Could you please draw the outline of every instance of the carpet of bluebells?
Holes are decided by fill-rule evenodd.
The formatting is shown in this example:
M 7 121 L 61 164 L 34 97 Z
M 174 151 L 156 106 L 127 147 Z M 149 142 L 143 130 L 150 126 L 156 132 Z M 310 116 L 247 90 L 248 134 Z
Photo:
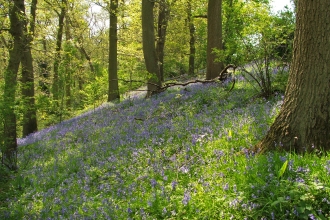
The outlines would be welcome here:
M 282 153 L 274 152 L 261 155 L 255 155 L 247 150 L 264 136 L 277 114 L 284 98 L 280 93 L 268 100 L 256 97 L 255 92 L 244 80 L 238 80 L 233 91 L 228 92 L 229 86 L 218 83 L 208 84 L 193 84 L 184 88 L 174 88 L 148 99 L 138 96 L 131 97 L 118 104 L 105 104 L 94 110 L 31 135 L 24 139 L 19 139 L 19 154 L 20 170 L 11 185 L 19 191 L 14 198 L 7 199 L 8 207 L 0 209 L 0 219 L 330 219 L 330 213 L 330 159 L 327 153 L 298 155 L 293 153 Z

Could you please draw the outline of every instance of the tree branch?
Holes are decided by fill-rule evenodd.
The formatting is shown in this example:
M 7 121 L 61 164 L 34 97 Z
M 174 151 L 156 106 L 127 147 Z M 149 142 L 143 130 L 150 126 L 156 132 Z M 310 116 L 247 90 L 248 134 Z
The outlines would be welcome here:
M 154 91 L 151 91 L 154 95 L 155 94 L 163 92 L 169 88 L 175 86 L 186 86 L 190 84 L 199 83 L 208 83 L 220 81 L 223 81 L 227 79 L 227 71 L 229 68 L 233 68 L 235 72 L 235 69 L 238 67 L 232 64 L 229 64 L 224 68 L 216 78 L 209 80 L 200 80 L 198 79 L 190 81 L 183 83 L 166 83 L 162 86 L 160 86 L 157 84 L 149 82 L 146 82 L 138 80 L 133 80 L 115 79 L 112 80 L 119 80 L 125 82 L 137 82 L 144 83 L 156 86 L 158 89 Z M 234 81 L 233 85 L 229 91 L 231 91 L 233 88 L 235 84 L 235 78 Z M 137 91 L 149 91 L 151 90 L 134 90 Z
M 207 18 L 207 15 L 194 15 L 196 16 L 192 16 L 195 18 Z

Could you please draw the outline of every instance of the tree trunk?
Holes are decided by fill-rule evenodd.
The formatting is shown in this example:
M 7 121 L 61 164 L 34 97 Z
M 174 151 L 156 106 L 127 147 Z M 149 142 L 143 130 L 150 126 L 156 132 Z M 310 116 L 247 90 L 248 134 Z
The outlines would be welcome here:
M 23 29 L 23 21 L 20 15 L 24 14 L 25 9 L 24 4 L 24 0 L 14 0 L 13 6 L 10 10 L 9 18 L 10 20 L 10 29 L 9 31 L 13 38 L 13 44 L 9 52 L 9 60 L 7 68 L 5 72 L 5 85 L 3 97 L 4 103 L 3 116 L 4 114 L 4 146 L 2 150 L 2 163 L 12 170 L 17 170 L 17 131 L 16 124 L 17 126 L 15 111 L 14 113 L 15 105 L 15 96 L 17 84 L 17 74 L 19 66 L 21 59 L 23 44 L 22 45 Z
M 24 48 L 22 54 L 22 58 L 21 62 L 22 66 L 22 84 L 23 82 L 22 91 L 22 98 L 24 102 L 23 125 L 23 137 L 24 137 L 32 133 L 37 131 L 37 118 L 34 93 L 34 77 L 33 60 L 31 50 L 31 43 L 33 38 L 35 27 L 36 10 L 37 0 L 33 0 L 31 3 L 31 15 L 32 19 L 30 21 L 30 28 L 28 31 L 27 25 L 27 21 L 24 22 L 24 31 L 23 40 Z M 23 17 L 26 17 L 25 13 Z
M 296 29 L 294 41 L 294 50 L 292 64 L 284 101 L 281 111 L 265 137 L 260 143 L 256 145 L 257 150 L 263 151 L 276 149 L 289 151 L 292 150 L 299 152 L 312 151 L 316 149 L 323 150 L 330 150 L 330 49 L 330 42 L 329 38 L 330 28 L 330 1 L 326 0 L 315 1 L 305 0 L 297 1 Z
M 159 3 L 158 23 L 158 36 L 156 48 L 157 53 L 158 57 L 159 67 L 159 72 L 162 83 L 164 80 L 164 72 L 163 68 L 164 60 L 164 50 L 166 37 L 166 33 L 168 21 L 169 8 L 166 2 L 166 0 L 161 0 Z
M 109 73 L 108 80 L 109 78 L 108 87 L 108 102 L 115 100 L 119 100 L 120 98 L 118 82 L 117 69 L 117 26 L 118 0 L 111 0 L 110 5 L 110 12 L 109 10 L 110 18 L 109 39 L 109 58 L 108 75 Z
M 224 8 L 225 14 L 222 15 L 225 16 L 226 20 L 226 21 L 223 28 L 224 29 L 224 33 L 223 34 L 225 37 L 224 41 L 223 39 L 223 43 L 222 47 L 224 50 L 228 50 L 228 46 L 226 45 L 230 44 L 228 42 L 235 38 L 234 33 L 235 31 L 236 33 L 235 27 L 233 27 L 233 23 L 232 19 L 234 15 L 233 13 L 234 11 L 233 4 L 233 0 L 229 0 L 227 3 L 225 10 Z M 227 63 L 232 63 L 231 60 L 233 55 L 231 50 L 229 55 L 228 53 L 224 61 Z
M 217 57 L 215 53 L 214 55 L 214 49 L 221 50 L 222 48 L 222 12 L 221 14 L 222 6 L 222 0 L 209 0 L 208 2 L 207 29 L 207 64 L 207 68 L 206 79 L 212 79 L 218 76 L 223 69 L 224 67 L 223 63 L 219 62 L 215 62 Z
M 71 41 L 72 39 L 70 27 L 69 17 L 67 16 L 66 15 L 65 22 L 65 31 L 66 43 L 69 44 L 70 44 L 70 50 L 65 53 L 66 66 L 65 69 L 65 103 L 66 109 L 70 109 L 71 107 L 71 93 L 72 75 L 72 69 L 70 66 L 71 60 L 70 56 L 73 54 L 69 54 L 67 53 L 72 53 L 72 47 L 73 45 Z
M 82 43 L 78 37 L 77 41 L 78 40 L 79 45 L 76 45 L 76 46 L 80 51 L 80 52 L 85 58 L 88 62 L 90 69 L 91 72 L 94 73 L 94 68 L 91 58 L 88 54 L 84 47 L 83 47 Z
M 67 0 L 62 0 L 61 3 L 61 11 L 59 15 L 57 35 L 56 42 L 56 51 L 54 65 L 53 85 L 53 99 L 58 102 L 59 96 L 60 87 L 59 82 L 59 67 L 61 60 L 61 56 L 62 46 L 63 36 L 64 20 L 67 8 Z
M 50 95 L 49 84 L 47 80 L 49 76 L 48 68 L 48 64 L 46 60 L 42 60 L 38 62 L 38 66 L 40 67 L 41 71 L 42 72 L 39 72 L 40 79 L 39 82 L 39 87 L 41 87 L 41 90 L 44 94 L 49 95 Z M 46 57 L 47 51 L 47 44 L 46 39 L 44 36 L 42 40 L 43 49 L 43 53 L 44 57 Z
M 149 97 L 158 90 L 161 85 L 161 79 L 159 71 L 159 67 L 157 57 L 155 46 L 154 22 L 154 12 L 153 14 L 154 1 L 146 0 L 142 0 L 142 28 L 143 48 L 143 52 L 147 71 L 151 74 L 151 78 L 148 81 L 147 90 L 148 88 L 147 97 Z
M 195 51 L 196 53 L 195 44 L 195 27 L 193 21 L 192 12 L 191 3 L 192 2 L 188 1 L 187 12 L 187 18 L 189 27 L 190 39 L 189 43 L 190 47 L 189 60 L 189 65 L 188 74 L 190 75 L 194 75 L 195 57 Z

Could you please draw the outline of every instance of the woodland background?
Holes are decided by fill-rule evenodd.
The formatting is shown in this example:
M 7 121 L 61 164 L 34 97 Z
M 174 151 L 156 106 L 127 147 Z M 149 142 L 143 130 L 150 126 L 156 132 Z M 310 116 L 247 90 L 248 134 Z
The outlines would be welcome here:
M 16 95 L 14 107 L 17 118 L 18 136 L 22 136 L 24 123 L 28 120 L 23 117 L 31 108 L 36 111 L 37 129 L 41 129 L 73 116 L 107 101 L 109 89 L 109 59 L 109 30 L 110 3 L 101 1 L 49 0 L 25 1 L 26 19 L 26 30 L 30 39 L 30 45 L 33 62 L 33 73 L 29 76 L 24 76 L 24 71 L 18 74 Z M 222 30 L 223 48 L 219 50 L 215 49 L 212 53 L 216 54 L 217 61 L 227 64 L 234 64 L 238 66 L 253 62 L 259 62 L 265 59 L 279 61 L 288 64 L 292 45 L 294 26 L 294 13 L 288 9 L 276 14 L 270 12 L 269 1 L 258 1 L 224 0 L 222 4 Z M 163 61 L 160 66 L 163 72 L 163 80 L 172 78 L 185 74 L 194 77 L 198 75 L 202 78 L 206 72 L 207 56 L 207 21 L 215 18 L 207 18 L 207 1 L 163 0 L 154 2 L 154 13 L 155 43 L 160 47 L 163 42 Z M 118 84 L 121 100 L 129 90 L 134 90 L 145 84 L 151 76 L 146 69 L 143 55 L 142 44 L 141 1 L 129 0 L 131 1 L 119 0 L 115 14 L 118 20 L 117 26 L 118 60 Z M 0 92 L 3 99 L 4 85 L 4 74 L 8 64 L 9 50 L 12 46 L 12 37 L 9 32 L 10 23 L 8 18 L 10 2 L 2 1 L 0 5 L 1 14 L 0 23 L 0 51 L 1 55 L 0 84 Z M 23 92 L 32 86 L 34 91 L 35 106 L 29 104 L 31 97 Z M 1 124 L 6 116 L 5 112 L 1 112 Z M 1 101 L 2 105 L 6 105 L 6 101 Z M 29 135 L 29 130 L 23 136 Z
M 0 100 L 0 142 L 2 154 L 0 169 L 0 218 L 7 219 L 249 219 L 330 219 L 330 163 L 328 151 L 330 146 L 329 87 L 330 77 L 329 70 L 330 2 L 326 0 L 318 1 L 302 0 L 293 2 L 293 8 L 273 14 L 267 0 L 228 0 L 188 1 L 184 0 L 132 1 L 20 0 L 6 1 L 0 0 Z M 195 82 L 186 87 L 168 87 L 187 81 Z M 145 99 L 133 93 L 142 90 L 146 95 Z

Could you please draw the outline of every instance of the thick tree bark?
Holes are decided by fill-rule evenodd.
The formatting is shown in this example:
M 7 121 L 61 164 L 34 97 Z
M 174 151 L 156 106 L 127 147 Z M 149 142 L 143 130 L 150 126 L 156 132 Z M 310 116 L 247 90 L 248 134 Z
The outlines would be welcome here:
M 193 21 L 192 12 L 191 3 L 192 2 L 188 1 L 187 10 L 187 18 L 189 27 L 190 39 L 189 44 L 190 48 L 189 59 L 189 65 L 188 74 L 190 75 L 194 75 L 195 57 L 196 50 L 195 47 L 195 27 Z
M 148 0 L 142 0 L 142 24 L 143 52 L 147 71 L 152 75 L 148 81 L 147 90 L 148 88 L 147 97 L 149 97 L 161 87 L 161 79 L 159 71 L 159 67 L 157 57 L 155 46 L 154 16 L 153 9 L 154 5 L 154 1 Z
M 24 0 L 14 0 L 9 16 L 10 22 L 10 31 L 9 31 L 13 38 L 13 44 L 9 51 L 9 60 L 7 68 L 5 72 L 5 85 L 3 97 L 4 103 L 3 116 L 4 114 L 4 147 L 2 150 L 2 163 L 6 165 L 9 169 L 13 170 L 17 170 L 17 131 L 16 124 L 17 126 L 15 111 L 14 113 L 15 105 L 15 96 L 17 84 L 17 74 L 19 66 L 21 59 L 23 44 L 22 45 L 23 29 L 23 21 L 20 15 L 24 13 L 25 9 L 24 4 Z
M 32 133 L 37 131 L 37 118 L 34 93 L 34 78 L 33 59 L 31 51 L 31 43 L 33 39 L 35 27 L 35 24 L 37 0 L 32 0 L 31 5 L 31 15 L 30 26 L 29 31 L 27 25 L 27 19 L 24 23 L 23 42 L 24 46 L 22 54 L 22 58 L 21 62 L 22 66 L 22 84 L 23 82 L 22 91 L 22 98 L 24 101 L 23 125 L 23 137 L 24 137 Z M 23 17 L 26 17 L 25 13 Z
M 115 100 L 119 100 L 120 98 L 118 82 L 117 63 L 117 28 L 118 0 L 111 0 L 110 5 L 110 12 L 109 10 L 110 18 L 109 39 L 109 53 L 108 80 L 109 78 L 108 87 L 108 102 Z
M 296 27 L 293 58 L 291 69 L 284 101 L 281 111 L 266 136 L 260 143 L 256 145 L 257 150 L 271 150 L 278 149 L 287 151 L 292 150 L 299 152 L 312 151 L 316 149 L 330 150 L 330 144 L 330 49 L 330 15 L 330 1 L 326 0 L 315 1 L 305 0 L 299 0 L 297 4 Z
M 162 83 L 164 80 L 164 70 L 163 66 L 164 62 L 164 50 L 166 37 L 166 33 L 168 21 L 169 7 L 166 2 L 166 0 L 162 0 L 159 2 L 158 23 L 158 36 L 156 48 L 157 53 L 158 57 L 159 67 L 159 72 L 161 79 Z
M 221 50 L 222 48 L 222 12 L 221 14 L 222 6 L 222 0 L 209 0 L 208 3 L 208 14 L 207 16 L 208 20 L 207 29 L 208 27 L 207 34 L 207 68 L 206 79 L 212 79 L 218 76 L 221 71 L 224 67 L 223 63 L 219 62 L 216 62 L 216 58 L 217 58 L 216 54 L 213 53 L 214 49 Z
M 66 14 L 67 8 L 67 0 L 62 0 L 61 3 L 61 11 L 59 15 L 58 22 L 58 27 L 56 41 L 56 49 L 54 65 L 53 85 L 53 99 L 58 102 L 59 96 L 60 87 L 59 82 L 59 67 L 61 60 L 62 43 L 63 39 L 64 19 Z

